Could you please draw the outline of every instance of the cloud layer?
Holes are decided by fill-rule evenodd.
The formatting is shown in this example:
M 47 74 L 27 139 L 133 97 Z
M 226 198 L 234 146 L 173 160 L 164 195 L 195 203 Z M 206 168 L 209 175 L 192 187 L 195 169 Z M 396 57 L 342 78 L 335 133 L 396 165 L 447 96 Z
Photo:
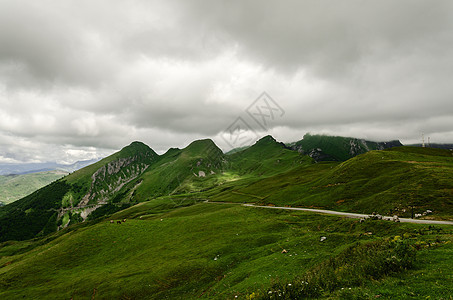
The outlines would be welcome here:
M 453 142 L 453 90 L 450 83 L 453 73 L 453 4 L 449 1 L 341 1 L 230 1 L 71 1 L 67 0 L 51 1 L 0 0 L 0 162 L 35 161 L 55 160 L 68 162 L 108 154 L 135 140 L 142 140 L 160 153 L 173 146 L 182 147 L 195 138 L 211 137 L 225 149 L 229 147 L 222 137 L 226 129 L 240 116 L 259 134 L 269 133 L 284 141 L 298 140 L 307 132 L 355 136 L 377 140 L 400 139 L 404 142 L 417 142 L 422 131 L 434 142 Z M 244 111 L 264 90 L 286 111 L 283 117 L 272 120 L 263 131 Z

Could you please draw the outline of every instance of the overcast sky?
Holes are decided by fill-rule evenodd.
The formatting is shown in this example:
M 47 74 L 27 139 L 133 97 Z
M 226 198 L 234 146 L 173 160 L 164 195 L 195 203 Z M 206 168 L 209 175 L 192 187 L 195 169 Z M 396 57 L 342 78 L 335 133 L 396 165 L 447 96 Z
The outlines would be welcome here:
M 422 132 L 434 142 L 453 142 L 453 1 L 382 1 L 258 1 L 182 1 L 40 0 L 0 0 L 0 163 L 50 161 L 67 162 L 107 155 L 136 140 L 143 141 L 160 154 L 170 147 L 184 147 L 193 139 L 212 138 L 224 151 L 237 144 L 230 131 L 242 122 L 240 133 L 253 137 L 268 134 L 283 142 L 300 140 L 306 132 L 351 136 L 373 140 L 399 139 L 404 143 L 420 142 Z M 253 102 L 265 91 L 273 99 Z M 261 106 L 261 115 L 252 112 Z

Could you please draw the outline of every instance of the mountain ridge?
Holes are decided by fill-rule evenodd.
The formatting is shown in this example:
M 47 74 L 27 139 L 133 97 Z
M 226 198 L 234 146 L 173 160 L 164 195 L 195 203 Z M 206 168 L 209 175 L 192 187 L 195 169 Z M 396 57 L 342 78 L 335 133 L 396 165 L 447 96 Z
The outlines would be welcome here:
M 185 195 L 189 197 L 212 197 L 219 200 L 226 199 L 253 201 L 272 201 L 280 203 L 281 198 L 290 203 L 304 203 L 312 206 L 314 202 L 293 202 L 300 197 L 319 199 L 316 195 L 307 197 L 306 190 L 321 191 L 323 196 L 324 189 L 318 189 L 318 184 L 300 185 L 313 174 L 317 174 L 314 181 L 324 181 L 326 186 L 333 186 L 338 195 L 345 195 L 347 200 L 363 204 L 343 206 L 352 209 L 363 209 L 365 204 L 361 198 L 354 194 L 349 195 L 342 192 L 342 185 L 337 186 L 333 170 L 339 170 L 338 162 L 326 162 L 316 159 L 278 141 L 271 136 L 265 136 L 246 149 L 227 155 L 210 139 L 206 139 L 194 141 L 182 149 L 170 148 L 166 153 L 159 155 L 148 146 L 141 142 L 133 142 L 119 151 L 91 165 L 85 167 L 35 192 L 28 196 L 0 209 L 0 240 L 25 239 L 43 235 L 83 221 L 108 215 L 141 202 L 151 200 L 157 197 Z M 333 137 L 332 140 L 342 142 L 334 144 L 326 153 L 332 149 L 344 154 L 345 148 L 348 155 L 354 155 L 355 161 L 360 162 L 353 167 L 351 182 L 360 182 L 360 170 L 365 162 L 374 168 L 380 168 L 379 156 L 372 154 L 377 150 L 369 151 L 371 147 L 385 147 L 378 144 L 366 144 L 353 149 L 362 149 L 365 153 L 349 152 L 351 143 L 349 138 Z M 408 155 L 407 161 L 417 161 L 427 153 L 432 153 L 440 163 L 445 164 L 436 151 L 402 147 L 403 150 L 395 150 L 383 156 L 394 155 L 396 160 L 401 160 Z M 396 165 L 398 170 L 404 170 L 410 166 L 414 176 L 418 176 L 427 170 L 403 161 Z M 429 183 L 430 191 L 442 194 L 442 199 L 446 199 L 444 193 L 436 190 L 436 186 Z M 450 159 L 448 150 L 440 150 L 446 161 Z M 330 208 L 332 204 L 322 200 L 318 205 Z M 404 151 L 420 151 L 425 154 L 405 154 Z M 396 203 L 395 195 L 393 191 L 387 197 Z M 379 186 L 384 190 L 388 184 L 378 181 Z M 352 184 L 351 188 L 360 190 L 361 185 Z M 326 199 L 336 199 L 331 194 L 325 194 Z M 283 193 L 291 193 L 282 198 L 276 191 Z M 367 157 L 373 157 L 371 162 L 361 159 Z M 401 189 L 410 194 L 414 189 Z M 348 165 L 352 159 L 348 159 L 342 163 Z M 445 168 L 446 175 L 450 172 L 450 168 Z M 346 199 L 337 199 L 342 204 Z M 381 206 L 390 209 L 393 205 Z M 386 166 L 391 166 L 392 162 L 387 162 Z M 323 137 L 323 143 L 329 138 Z M 439 179 L 444 180 L 444 175 Z

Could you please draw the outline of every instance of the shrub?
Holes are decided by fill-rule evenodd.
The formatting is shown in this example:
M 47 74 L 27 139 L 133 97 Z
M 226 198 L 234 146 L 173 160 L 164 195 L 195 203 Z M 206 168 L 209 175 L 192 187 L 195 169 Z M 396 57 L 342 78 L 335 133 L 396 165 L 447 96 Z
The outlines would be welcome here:
M 284 283 L 280 282 L 273 285 L 270 291 L 260 295 L 259 299 L 296 299 L 318 297 L 325 293 L 329 293 L 337 289 L 344 287 L 361 286 L 367 281 L 380 279 L 389 274 L 400 272 L 413 267 L 415 259 L 415 250 L 408 242 L 401 240 L 384 240 L 365 244 L 357 244 L 348 248 L 338 255 L 320 264 L 313 267 L 293 283 Z

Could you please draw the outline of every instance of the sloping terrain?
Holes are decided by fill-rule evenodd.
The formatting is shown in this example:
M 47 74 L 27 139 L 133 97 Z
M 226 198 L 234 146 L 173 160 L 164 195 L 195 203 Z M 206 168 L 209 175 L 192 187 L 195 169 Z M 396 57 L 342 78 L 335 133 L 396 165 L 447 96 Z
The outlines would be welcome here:
M 160 161 L 151 167 L 149 171 L 143 175 L 143 181 L 140 186 L 136 189 L 134 196 L 134 200 L 143 201 L 154 197 L 178 193 L 199 191 L 207 186 L 214 185 L 227 168 L 227 162 L 223 153 L 211 140 L 201 140 L 193 142 L 184 149 L 180 149 L 172 148 L 160 157 Z
M 161 196 L 189 193 L 191 197 L 230 202 L 254 202 L 260 204 L 289 205 L 322 208 L 363 213 L 378 212 L 382 214 L 408 217 L 423 214 L 436 218 L 450 219 L 453 212 L 452 196 L 453 186 L 450 179 L 453 175 L 451 150 L 409 147 L 392 148 L 382 151 L 370 151 L 343 162 L 326 162 L 318 163 L 313 159 L 289 148 L 268 135 L 246 149 L 226 156 L 211 140 L 195 141 L 183 149 L 170 149 L 161 157 L 143 143 L 135 142 L 115 154 L 65 177 L 11 205 L 0 208 L 0 240 L 25 239 L 47 234 L 75 223 L 108 215 L 136 203 L 146 201 Z
M 296 285 L 299 276 L 323 266 L 333 257 L 340 264 L 345 252 L 361 244 L 366 246 L 366 264 L 380 266 L 380 259 L 395 260 L 391 268 L 372 270 L 361 273 L 347 266 L 343 271 L 349 274 L 342 283 L 355 289 L 347 293 L 362 295 L 368 293 L 370 299 L 387 292 L 380 287 L 401 283 L 417 297 L 437 296 L 437 298 L 447 297 L 452 290 L 451 282 L 441 279 L 451 276 L 451 260 L 441 259 L 452 251 L 451 228 L 437 225 L 435 229 L 426 225 L 402 224 L 380 221 L 360 223 L 356 220 L 308 213 L 290 212 L 245 207 L 232 204 L 198 203 L 187 200 L 188 207 L 172 208 L 164 197 L 137 205 L 111 216 L 112 221 L 127 219 L 123 224 L 110 223 L 109 219 L 75 225 L 39 241 L 9 242 L 0 245 L 0 298 L 5 299 L 29 298 L 64 299 L 234 299 L 248 299 L 259 296 L 269 296 L 268 291 L 276 291 L 275 284 L 287 286 Z M 395 235 L 404 244 L 420 245 L 417 258 L 413 260 L 413 250 L 402 248 L 397 252 L 393 251 Z M 425 277 L 438 282 L 429 289 L 422 289 L 417 278 L 422 271 Z M 340 286 L 318 291 L 325 296 L 346 293 Z M 374 245 L 388 245 L 389 250 L 385 252 L 374 252 Z M 310 285 L 316 288 L 320 282 L 311 280 Z M 367 285 L 369 276 L 375 277 L 372 283 Z M 404 297 L 405 290 L 399 289 L 400 297 Z M 400 265 L 396 259 L 401 259 L 406 265 Z M 437 244 L 429 249 L 428 243 Z M 401 271 L 405 279 L 399 277 Z M 386 275 L 379 275 L 383 270 Z
M 134 142 L 117 153 L 80 170 L 41 189 L 29 195 L 22 199 L 0 208 L 0 241 L 14 239 L 19 240 L 32 238 L 38 235 L 45 235 L 70 224 L 79 222 L 85 219 L 90 212 L 103 205 L 120 191 L 123 185 L 132 181 L 144 172 L 158 157 L 150 148 L 142 143 Z
M 16 175 L 8 175 L 0 176 L 0 203 L 7 204 L 11 203 L 26 196 L 31 193 L 68 174 L 62 171 L 48 171 L 46 172 L 34 173 L 30 174 Z
M 247 149 L 229 155 L 229 161 L 231 161 L 231 170 L 241 175 L 253 175 L 259 177 L 264 177 L 288 171 L 301 165 L 311 164 L 313 161 L 308 157 L 291 150 L 282 143 L 277 142 L 272 136 L 266 136 Z
M 452 277 L 452 230 L 450 225 L 437 226 L 353 219 L 303 212 L 262 209 L 239 205 L 245 202 L 267 205 L 313 207 L 353 212 L 391 214 L 408 217 L 413 213 L 425 218 L 453 220 L 453 152 L 449 150 L 407 147 L 368 151 L 343 162 L 321 162 L 295 151 L 267 136 L 245 149 L 226 156 L 211 140 L 195 141 L 183 149 L 171 149 L 161 156 L 142 143 L 135 142 L 115 154 L 59 180 L 22 199 L 0 209 L 0 258 L 0 298 L 5 299 L 27 298 L 72 299 L 237 299 L 298 299 L 302 297 L 368 299 L 384 296 L 388 298 L 430 298 L 447 299 L 453 291 L 453 284 L 443 279 Z
M 192 143 L 184 149 L 171 149 L 165 154 L 160 156 L 147 146 L 139 142 L 135 142 L 116 153 L 98 162 L 71 174 L 10 205 L 0 208 L 0 241 L 12 239 L 27 239 L 40 235 L 44 235 L 90 218 L 96 218 L 125 208 L 134 203 L 141 202 L 159 196 L 177 193 L 198 191 L 219 181 L 223 182 L 228 179 L 228 175 L 224 175 L 223 171 L 228 167 L 222 151 L 210 140 L 200 140 Z
M 99 161 L 99 159 L 92 159 L 90 160 L 78 161 L 72 164 L 59 164 L 55 162 L 39 163 L 6 163 L 0 164 L 0 175 L 22 175 L 26 174 L 39 173 L 51 171 L 59 171 L 67 173 L 73 172 L 87 166 Z
M 297 168 L 286 173 L 264 178 L 249 184 L 234 186 L 229 189 L 215 189 L 209 192 L 212 201 L 243 202 L 256 202 L 262 204 L 288 205 L 331 209 L 345 211 L 364 213 L 378 212 L 382 214 L 409 217 L 413 214 L 422 214 L 428 210 L 432 212 L 431 216 L 452 219 L 453 209 L 453 152 L 448 150 L 408 147 L 401 147 L 380 151 L 373 151 L 360 155 L 342 163 L 333 162 L 329 163 L 325 162 Z
M 318 161 L 345 161 L 358 155 L 373 150 L 381 150 L 401 146 L 403 145 L 399 141 L 377 142 L 368 141 L 361 139 L 335 136 L 315 135 L 306 134 L 303 139 L 290 145 L 292 149 L 309 156 Z

